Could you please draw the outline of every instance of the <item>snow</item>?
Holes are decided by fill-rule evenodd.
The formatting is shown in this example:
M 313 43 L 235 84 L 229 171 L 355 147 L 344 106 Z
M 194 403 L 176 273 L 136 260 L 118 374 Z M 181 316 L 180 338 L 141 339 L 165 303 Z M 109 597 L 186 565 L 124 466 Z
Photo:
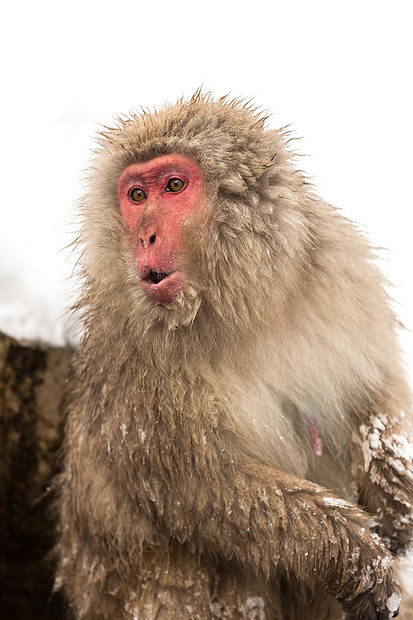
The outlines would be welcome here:
M 246 616 L 248 620 L 265 620 L 266 616 L 265 609 L 265 604 L 264 600 L 260 597 L 247 597 L 245 605 Z
M 395 593 L 393 593 L 388 599 L 386 603 L 387 609 L 391 612 L 395 612 L 399 609 L 402 598 L 402 597 Z
M 146 431 L 145 431 L 142 429 L 138 429 L 138 436 L 142 444 L 143 442 L 144 444 L 147 435 Z
M 44 254 L 40 261 L 30 260 L 14 246 L 0 233 L 0 329 L 8 334 L 17 338 L 32 340 L 41 340 L 58 344 L 63 344 L 71 338 L 72 329 L 68 310 L 70 301 L 68 294 L 70 287 L 61 285 L 52 270 L 48 272 L 44 264 L 49 246 L 45 245 Z
M 131 620 L 140 620 L 139 617 L 139 613 L 138 611 L 131 603 L 127 602 L 124 607 L 125 610 L 128 615 L 129 617 L 130 615 Z
M 350 504 L 344 500 L 340 499 L 341 498 L 328 497 L 324 497 L 323 500 L 326 505 L 335 508 L 349 508 Z

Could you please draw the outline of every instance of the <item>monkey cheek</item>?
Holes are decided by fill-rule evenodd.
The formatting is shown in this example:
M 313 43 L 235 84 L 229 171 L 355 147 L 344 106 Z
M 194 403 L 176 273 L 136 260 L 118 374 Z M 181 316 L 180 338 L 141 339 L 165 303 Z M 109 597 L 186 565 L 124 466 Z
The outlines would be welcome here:
M 166 306 L 172 303 L 183 289 L 184 285 L 184 277 L 181 271 L 175 271 L 163 279 L 158 283 L 153 283 L 148 280 L 141 280 L 142 289 L 150 300 L 156 305 L 161 306 Z

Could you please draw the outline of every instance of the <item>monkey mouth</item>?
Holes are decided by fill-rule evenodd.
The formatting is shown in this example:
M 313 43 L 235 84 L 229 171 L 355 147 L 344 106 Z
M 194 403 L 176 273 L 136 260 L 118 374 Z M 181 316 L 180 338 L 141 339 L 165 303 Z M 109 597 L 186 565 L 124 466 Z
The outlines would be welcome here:
M 158 284 L 163 280 L 169 276 L 170 276 L 172 272 L 168 273 L 164 273 L 160 272 L 150 271 L 149 273 L 143 280 L 153 284 Z
M 157 305 L 163 306 L 171 303 L 182 289 L 183 285 L 183 274 L 179 271 L 164 272 L 147 269 L 140 273 L 141 285 L 143 290 L 149 298 Z

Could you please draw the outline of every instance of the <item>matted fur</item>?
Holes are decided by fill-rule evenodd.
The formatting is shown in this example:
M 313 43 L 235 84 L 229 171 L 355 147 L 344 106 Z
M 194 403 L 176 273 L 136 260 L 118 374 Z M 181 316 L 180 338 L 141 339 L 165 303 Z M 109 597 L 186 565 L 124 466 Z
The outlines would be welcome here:
M 317 197 L 301 173 L 295 170 L 284 131 L 266 129 L 265 120 L 241 101 L 216 100 L 198 93 L 192 99 L 124 119 L 103 133 L 91 170 L 80 239 L 84 285 L 80 305 L 86 332 L 76 354 L 68 396 L 64 470 L 58 481 L 60 522 L 57 587 L 62 585 L 77 619 L 118 618 L 339 618 L 338 598 L 353 618 L 387 618 L 386 599 L 397 596 L 389 551 L 402 549 L 412 534 L 413 457 L 406 438 L 410 407 L 395 331 L 396 322 L 369 245 L 350 222 Z M 176 264 L 186 273 L 186 287 L 169 307 L 154 306 L 142 291 L 133 266 L 130 235 L 121 217 L 117 197 L 118 179 L 126 166 L 173 152 L 192 157 L 204 171 L 206 201 L 183 230 L 183 251 Z M 322 455 L 315 453 L 310 433 L 315 427 L 322 442 Z M 372 523 L 356 504 L 374 515 Z

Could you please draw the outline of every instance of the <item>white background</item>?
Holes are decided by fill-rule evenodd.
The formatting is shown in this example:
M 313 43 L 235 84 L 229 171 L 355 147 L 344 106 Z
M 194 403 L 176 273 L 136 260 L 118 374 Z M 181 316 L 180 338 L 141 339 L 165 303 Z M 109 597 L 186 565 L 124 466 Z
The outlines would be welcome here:
M 359 223 L 376 245 L 390 250 L 382 253 L 384 269 L 396 286 L 391 292 L 403 323 L 413 329 L 412 241 L 411 237 L 413 145 L 412 96 L 413 46 L 411 1 L 327 0 L 248 1 L 118 1 L 114 2 L 38 1 L 4 2 L 0 18 L 1 86 L 0 106 L 1 122 L 0 328 L 15 335 L 61 342 L 65 337 L 64 311 L 74 299 L 68 281 L 76 258 L 63 247 L 73 239 L 76 229 L 75 204 L 82 192 L 81 180 L 99 124 L 111 123 L 115 115 L 192 94 L 200 85 L 220 95 L 227 93 L 251 99 L 273 114 L 269 122 L 274 127 L 292 123 L 299 151 L 306 155 L 299 164 L 312 175 L 320 194 Z M 413 340 L 408 331 L 402 335 L 409 365 L 413 367 Z
M 390 250 L 382 253 L 385 270 L 397 287 L 390 292 L 398 303 L 397 310 L 405 325 L 413 329 L 412 246 L 411 242 L 413 121 L 412 68 L 413 54 L 411 1 L 350 1 L 216 2 L 173 1 L 39 2 L 10 3 L 1 16 L 1 130 L 0 327 L 19 336 L 36 336 L 59 342 L 63 336 L 62 312 L 73 300 L 68 281 L 76 257 L 63 247 L 72 241 L 77 227 L 75 204 L 82 192 L 81 179 L 100 124 L 111 123 L 115 115 L 192 94 L 200 85 L 216 93 L 253 98 L 257 105 L 272 113 L 269 123 L 274 127 L 292 123 L 298 151 L 311 156 L 301 158 L 300 166 L 311 174 L 321 194 L 362 226 L 376 245 Z M 413 357 L 411 340 L 407 334 L 402 337 L 410 361 Z

